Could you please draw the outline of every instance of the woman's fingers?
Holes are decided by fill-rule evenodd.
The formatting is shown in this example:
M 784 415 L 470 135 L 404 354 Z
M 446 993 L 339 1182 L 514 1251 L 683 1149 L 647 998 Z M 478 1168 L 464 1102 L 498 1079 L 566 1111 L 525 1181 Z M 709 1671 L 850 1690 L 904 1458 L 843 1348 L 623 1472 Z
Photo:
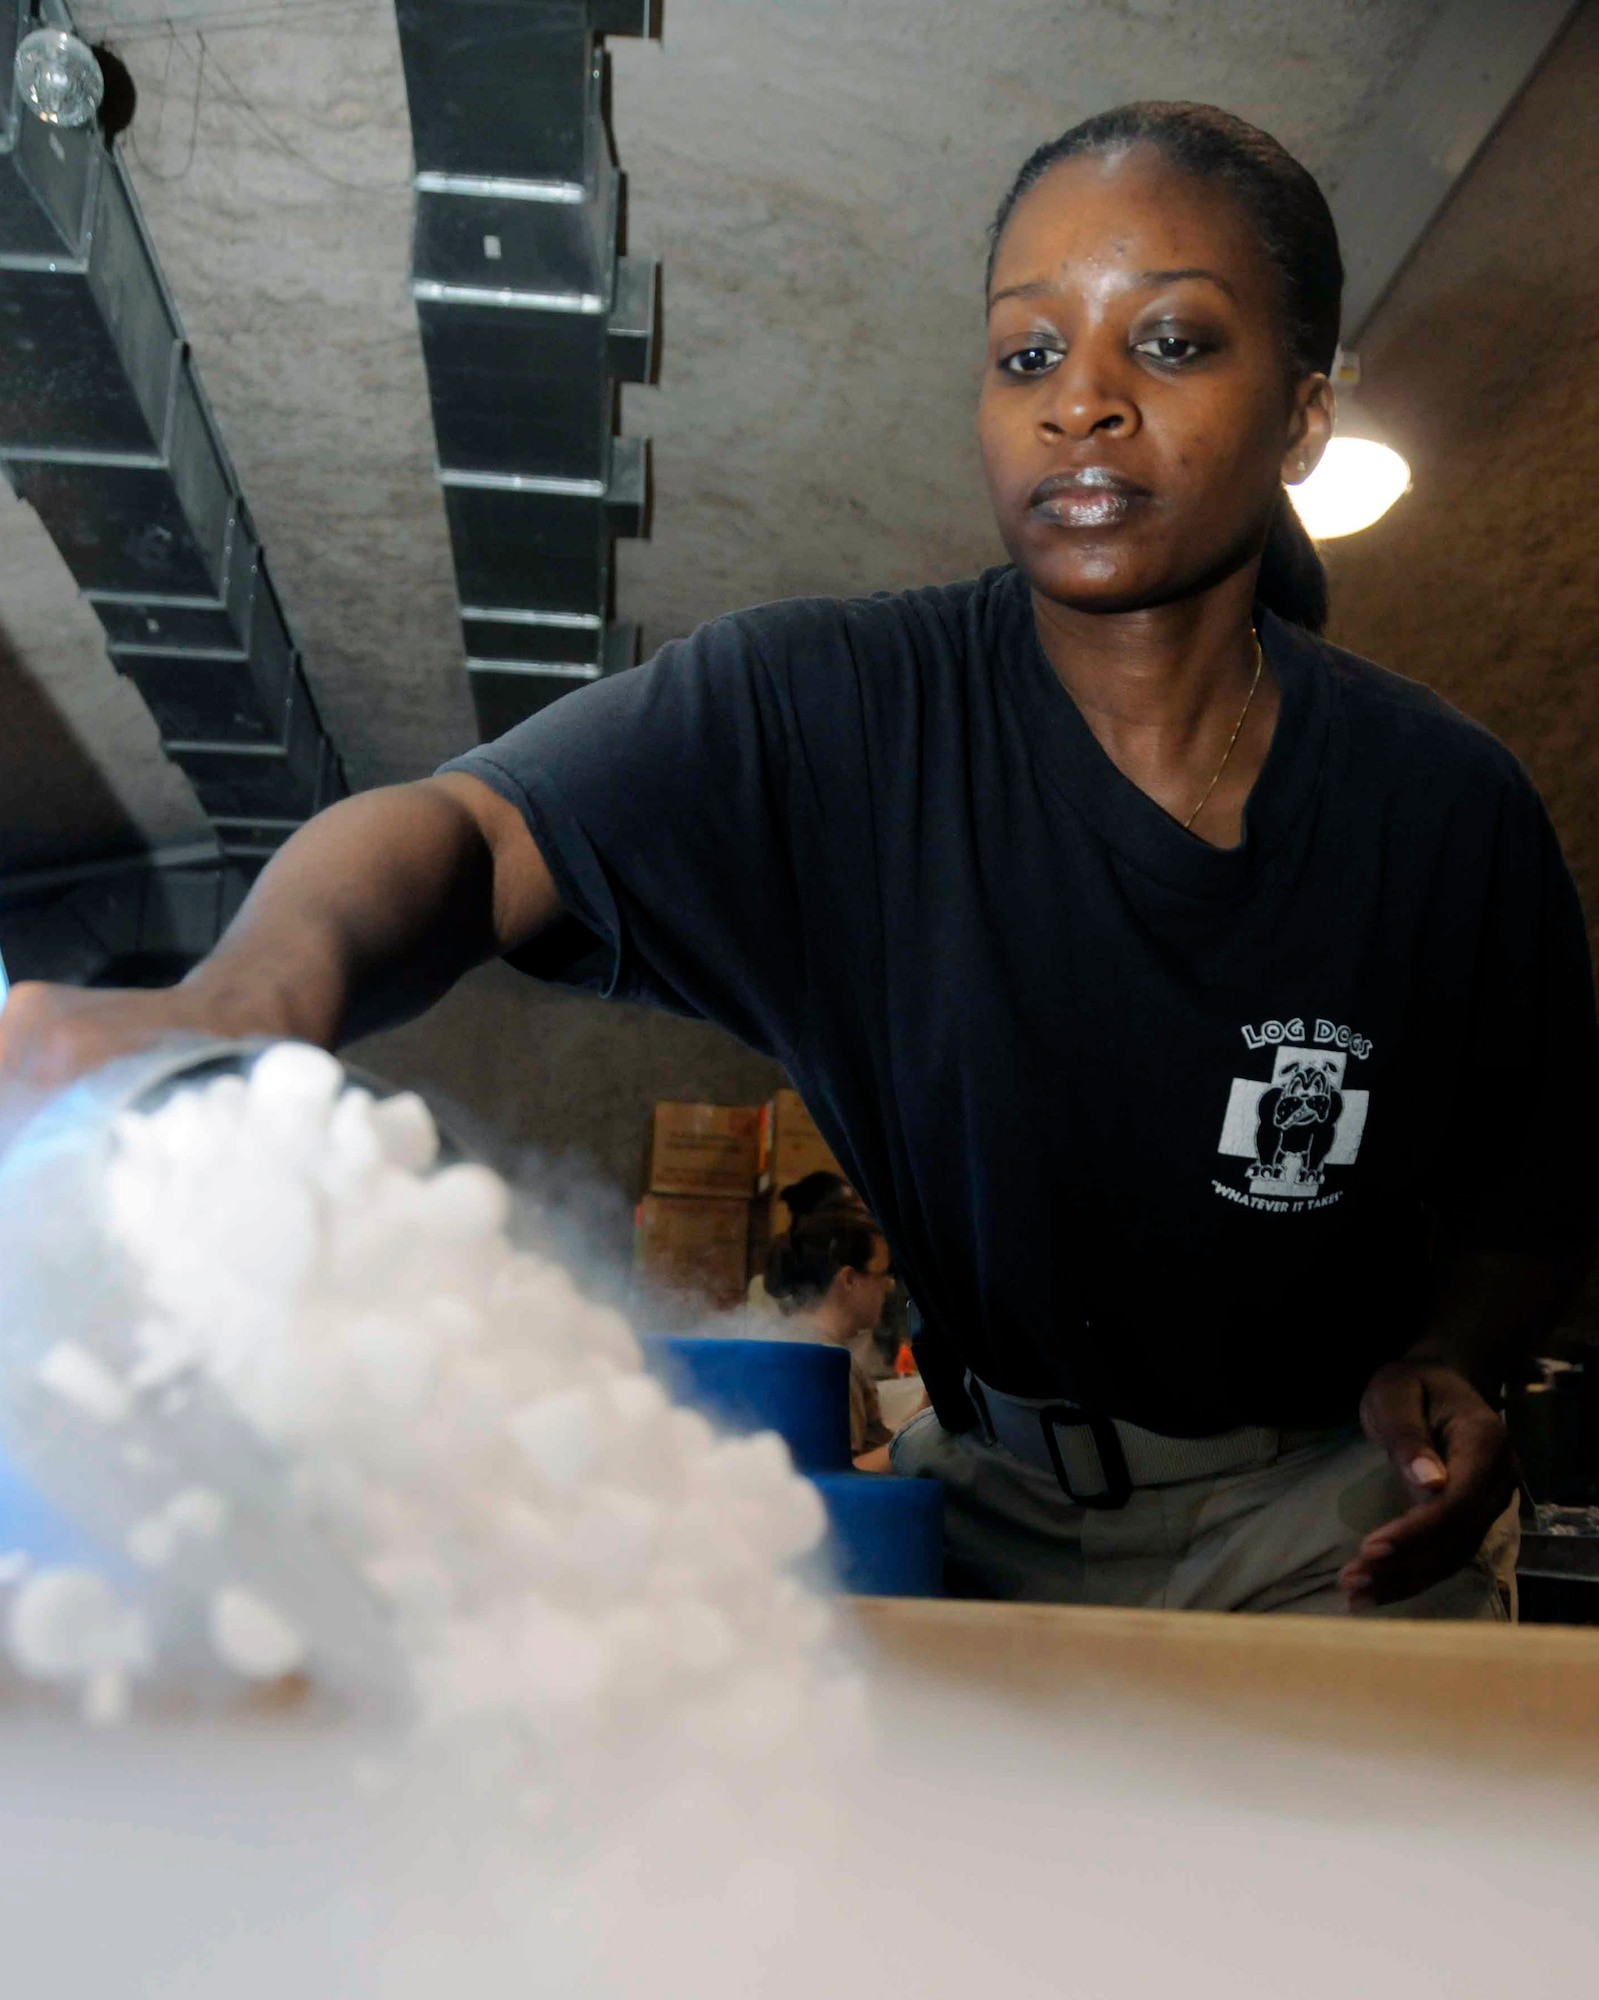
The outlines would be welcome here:
M 1515 1489 L 1514 1469 L 1507 1450 L 1492 1452 L 1483 1443 L 1466 1463 L 1451 1458 L 1448 1493 L 1420 1502 L 1368 1534 L 1339 1577 L 1345 1593 L 1377 1603 L 1396 1602 L 1419 1593 L 1459 1570 L 1474 1557 L 1490 1526 L 1511 1499 Z
M 1403 1513 L 1369 1532 L 1340 1574 L 1340 1584 L 1353 1605 L 1390 1603 L 1414 1596 L 1462 1568 L 1475 1555 L 1490 1526 L 1515 1493 L 1515 1462 L 1503 1423 L 1462 1374 L 1441 1365 L 1400 1362 L 1380 1369 L 1369 1384 L 1360 1412 L 1367 1434 L 1386 1451 L 1413 1504 Z
M 1371 1378 L 1361 1402 L 1361 1421 L 1368 1437 L 1385 1451 L 1411 1498 L 1417 1500 L 1441 1490 L 1447 1484 L 1448 1472 L 1435 1440 L 1433 1421 L 1429 1406 L 1429 1383 L 1419 1366 L 1401 1362 L 1385 1365 Z

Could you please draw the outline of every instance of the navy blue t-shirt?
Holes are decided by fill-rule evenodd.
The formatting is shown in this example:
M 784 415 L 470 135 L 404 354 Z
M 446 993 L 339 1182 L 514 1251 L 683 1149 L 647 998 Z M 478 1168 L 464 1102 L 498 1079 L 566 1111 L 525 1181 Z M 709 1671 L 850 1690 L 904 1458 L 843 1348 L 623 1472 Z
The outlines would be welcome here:
M 1351 1420 L 1371 1369 L 1415 1339 L 1439 1241 L 1552 1252 L 1580 1247 L 1592 1229 L 1599 1162 L 1599 1079 L 1591 972 L 1577 897 L 1541 803 L 1518 762 L 1486 732 L 1429 691 L 1263 614 L 1260 636 L 1282 703 L 1238 848 L 1218 851 L 1184 830 L 1114 767 L 1046 661 L 1022 577 L 1005 567 L 969 582 L 853 601 L 796 600 L 727 616 L 666 647 L 646 666 L 577 692 L 457 763 L 520 808 L 558 883 L 568 917 L 514 960 L 539 975 L 710 1019 L 781 1062 L 885 1231 L 923 1317 L 922 1366 L 946 1423 L 969 1423 L 961 1370 L 1016 1394 L 1058 1394 L 1174 1434 Z

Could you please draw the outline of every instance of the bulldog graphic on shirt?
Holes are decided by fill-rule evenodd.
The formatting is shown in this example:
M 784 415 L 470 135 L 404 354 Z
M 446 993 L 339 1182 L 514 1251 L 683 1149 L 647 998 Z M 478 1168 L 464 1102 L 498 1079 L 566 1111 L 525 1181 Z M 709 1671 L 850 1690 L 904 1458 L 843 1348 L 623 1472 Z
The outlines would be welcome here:
M 1370 1054 L 1370 1043 L 1323 1019 L 1313 1023 L 1314 1046 L 1298 1018 L 1243 1030 L 1250 1048 L 1275 1048 L 1270 1078 L 1233 1078 L 1218 1151 L 1247 1162 L 1242 1187 L 1217 1179 L 1212 1186 L 1222 1197 L 1270 1213 L 1326 1207 L 1340 1198 L 1339 1188 L 1325 1189 L 1327 1170 L 1356 1163 L 1370 1100 L 1367 1091 L 1345 1087 L 1347 1065 Z

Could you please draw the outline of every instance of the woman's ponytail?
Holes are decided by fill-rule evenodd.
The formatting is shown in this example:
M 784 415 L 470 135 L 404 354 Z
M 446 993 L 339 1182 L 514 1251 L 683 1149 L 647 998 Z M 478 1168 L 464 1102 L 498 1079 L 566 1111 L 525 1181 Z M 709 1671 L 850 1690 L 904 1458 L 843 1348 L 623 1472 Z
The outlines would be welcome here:
M 1325 629 L 1329 612 L 1328 578 L 1318 552 L 1285 491 L 1279 494 L 1265 545 L 1256 587 L 1257 601 L 1280 618 L 1318 634 Z
M 775 1300 L 786 1300 L 797 1288 L 798 1274 L 789 1236 L 781 1235 L 772 1241 L 768 1249 L 764 1272 L 764 1280 L 768 1296 Z

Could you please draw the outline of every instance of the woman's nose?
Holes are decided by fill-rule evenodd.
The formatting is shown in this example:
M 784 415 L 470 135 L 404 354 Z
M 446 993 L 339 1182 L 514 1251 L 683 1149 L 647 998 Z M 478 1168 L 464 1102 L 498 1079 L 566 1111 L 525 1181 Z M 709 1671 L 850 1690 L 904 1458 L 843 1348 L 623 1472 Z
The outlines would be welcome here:
M 1125 436 L 1138 428 L 1139 408 L 1111 359 L 1079 348 L 1068 353 L 1050 377 L 1052 393 L 1043 399 L 1036 420 L 1041 434 L 1053 440 L 1081 441 L 1099 432 Z

